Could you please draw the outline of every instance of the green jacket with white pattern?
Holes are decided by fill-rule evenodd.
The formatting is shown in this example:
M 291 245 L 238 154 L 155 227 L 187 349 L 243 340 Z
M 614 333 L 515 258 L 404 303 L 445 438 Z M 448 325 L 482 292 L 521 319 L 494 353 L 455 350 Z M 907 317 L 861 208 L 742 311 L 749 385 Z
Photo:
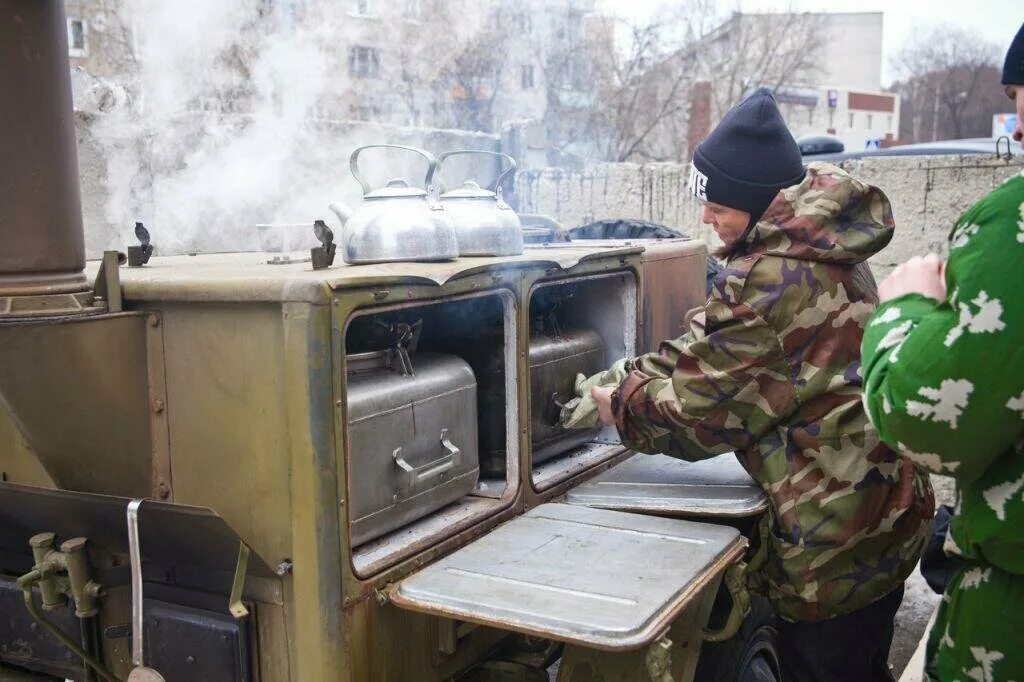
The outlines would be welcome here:
M 880 305 L 868 326 L 863 345 L 866 406 L 883 439 L 932 472 L 954 477 L 958 483 L 958 503 L 946 549 L 983 565 L 993 565 L 1009 573 L 1024 576 L 1024 348 L 1024 214 L 1024 176 L 1016 175 L 962 215 L 951 234 L 946 275 L 948 300 L 940 302 L 914 293 Z

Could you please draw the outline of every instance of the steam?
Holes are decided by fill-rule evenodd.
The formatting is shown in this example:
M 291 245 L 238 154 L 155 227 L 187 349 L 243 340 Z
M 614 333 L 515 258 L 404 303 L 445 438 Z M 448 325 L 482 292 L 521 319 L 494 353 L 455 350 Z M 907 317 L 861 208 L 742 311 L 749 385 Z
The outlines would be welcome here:
M 118 244 L 130 243 L 133 220 L 142 219 L 149 225 L 160 254 L 253 249 L 259 245 L 256 223 L 312 223 L 315 218 L 330 217 L 326 206 L 332 201 L 352 201 L 358 196 L 343 163 L 353 144 L 325 150 L 324 140 L 332 135 L 332 125 L 315 119 L 316 107 L 329 88 L 333 69 L 344 67 L 344 57 L 327 50 L 340 33 L 339 18 L 320 15 L 313 6 L 299 22 L 280 10 L 287 3 L 264 3 L 259 0 L 128 0 L 119 19 L 134 30 L 137 63 L 125 84 L 130 94 L 125 103 L 93 119 L 90 134 L 105 158 L 107 199 L 104 209 L 106 222 L 119 228 Z M 260 7 L 276 7 L 279 14 L 260 18 Z M 237 102 L 242 112 L 223 111 L 222 102 Z

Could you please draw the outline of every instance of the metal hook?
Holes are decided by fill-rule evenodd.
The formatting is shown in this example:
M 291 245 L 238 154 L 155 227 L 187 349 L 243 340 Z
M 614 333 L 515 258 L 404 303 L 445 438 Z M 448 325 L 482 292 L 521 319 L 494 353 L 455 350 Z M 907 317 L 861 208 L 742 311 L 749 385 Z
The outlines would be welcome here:
M 996 158 L 1001 158 L 1007 161 L 1011 160 L 1013 157 L 1011 141 L 1009 137 L 1004 135 L 996 139 Z M 1000 155 L 1000 142 L 1004 140 L 1006 141 L 1006 155 Z

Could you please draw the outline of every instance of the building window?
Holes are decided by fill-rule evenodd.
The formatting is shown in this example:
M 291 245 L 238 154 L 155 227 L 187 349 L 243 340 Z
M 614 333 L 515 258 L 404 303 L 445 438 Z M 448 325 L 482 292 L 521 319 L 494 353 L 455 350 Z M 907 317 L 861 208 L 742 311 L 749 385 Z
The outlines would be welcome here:
M 76 57 L 85 57 L 88 55 L 86 41 L 86 24 L 80 19 L 69 18 L 67 21 L 67 28 L 69 52 L 69 56 Z
M 373 0 L 352 0 L 352 12 L 357 15 L 364 16 L 369 16 L 373 14 L 374 4 Z
M 350 75 L 357 78 L 378 78 L 380 71 L 379 51 L 374 48 L 359 46 L 349 48 L 348 65 Z
M 868 130 L 871 130 L 873 125 L 873 115 L 871 114 L 867 114 L 866 116 L 867 122 L 867 126 Z
M 534 69 L 533 65 L 525 65 L 522 67 L 521 80 L 521 85 L 523 89 L 531 89 L 535 86 L 534 77 Z
M 849 120 L 848 127 L 852 129 L 853 128 L 855 127 L 855 114 L 851 112 L 848 116 L 849 116 Z

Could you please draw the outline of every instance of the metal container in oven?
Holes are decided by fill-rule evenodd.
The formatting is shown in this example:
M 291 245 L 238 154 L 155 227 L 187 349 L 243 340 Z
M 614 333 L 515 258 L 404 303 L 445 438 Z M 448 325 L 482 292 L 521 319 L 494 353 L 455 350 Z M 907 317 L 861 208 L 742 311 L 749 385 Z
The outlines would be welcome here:
M 560 404 L 573 398 L 576 373 L 590 375 L 605 369 L 605 348 L 601 337 L 593 330 L 565 328 L 555 333 L 533 332 L 530 337 L 528 355 L 531 392 L 531 438 L 534 464 L 548 460 L 578 445 L 592 440 L 600 430 L 566 430 L 559 425 Z M 505 398 L 504 357 L 493 349 L 500 347 L 499 340 L 486 334 L 481 338 L 474 339 L 472 344 L 454 348 L 453 352 L 467 359 L 475 371 L 478 382 L 477 395 L 481 472 L 484 476 L 504 478 L 506 473 L 506 416 L 503 410 L 492 408 L 496 405 L 502 405 Z
M 459 357 L 441 354 L 419 353 L 410 356 L 399 350 L 393 350 L 347 355 L 348 440 L 350 493 L 349 506 L 352 542 L 355 547 L 423 517 L 473 491 L 479 475 L 476 406 L 476 381 L 470 366 Z
M 573 430 L 564 428 L 559 424 L 560 406 L 575 396 L 575 381 L 577 374 L 589 376 L 605 369 L 605 346 L 599 334 L 592 330 L 566 328 L 555 334 L 535 332 L 530 336 L 529 357 L 531 415 L 530 424 L 533 466 L 548 461 L 572 448 L 592 440 L 601 429 Z

